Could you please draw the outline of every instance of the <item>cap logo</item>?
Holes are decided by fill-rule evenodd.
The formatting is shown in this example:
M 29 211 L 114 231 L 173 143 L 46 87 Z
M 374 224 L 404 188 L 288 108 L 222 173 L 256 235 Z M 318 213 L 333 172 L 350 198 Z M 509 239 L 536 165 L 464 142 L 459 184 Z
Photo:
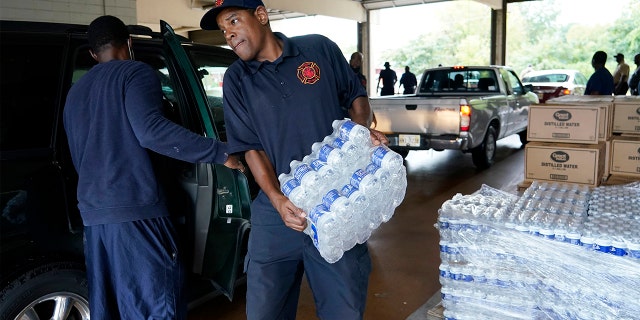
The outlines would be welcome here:
M 218 7 L 222 5 L 223 5 L 224 1 L 225 0 L 215 0 L 214 5 L 214 7 Z
M 315 84 L 320 78 L 320 68 L 316 63 L 312 62 L 305 62 L 297 68 L 297 76 L 300 81 L 304 84 Z

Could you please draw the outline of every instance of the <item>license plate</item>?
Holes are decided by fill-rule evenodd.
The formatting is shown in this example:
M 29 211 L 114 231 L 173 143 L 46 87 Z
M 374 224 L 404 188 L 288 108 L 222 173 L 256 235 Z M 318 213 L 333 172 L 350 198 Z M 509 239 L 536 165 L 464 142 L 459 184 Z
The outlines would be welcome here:
M 408 135 L 400 134 L 399 137 L 398 145 L 400 146 L 419 147 L 420 145 L 420 135 Z

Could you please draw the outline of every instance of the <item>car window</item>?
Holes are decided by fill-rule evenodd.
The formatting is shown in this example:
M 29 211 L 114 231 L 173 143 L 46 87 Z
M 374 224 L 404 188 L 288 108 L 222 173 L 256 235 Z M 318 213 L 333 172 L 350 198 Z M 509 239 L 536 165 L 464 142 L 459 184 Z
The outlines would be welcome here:
M 551 74 L 543 74 L 534 76 L 526 77 L 525 77 L 521 80 L 524 82 L 543 82 L 541 83 L 548 82 L 567 82 L 569 78 L 569 74 L 559 73 L 555 73 Z
M 0 97 L 1 122 L 0 143 L 1 151 L 38 148 L 47 148 L 51 146 L 55 111 L 59 97 L 57 93 L 61 80 L 61 69 L 64 46 L 40 37 L 23 36 L 18 39 L 8 36 L 4 37 L 0 43 L 1 76 Z
M 481 92 L 497 92 L 499 89 L 494 72 L 490 70 L 457 68 L 443 70 L 435 70 L 425 73 L 421 82 L 421 92 L 429 92 L 438 93 L 462 91 Z
M 206 51 L 197 51 L 193 50 L 189 52 L 199 76 L 203 87 L 207 96 L 208 106 L 214 119 L 214 123 L 219 135 L 220 140 L 226 141 L 226 130 L 224 124 L 223 105 L 223 80 L 225 72 L 233 60 L 229 60 L 229 58 L 222 58 L 218 55 L 213 54 Z
M 587 79 L 584 75 L 580 73 L 576 73 L 576 82 L 581 85 L 586 85 L 587 81 Z
M 520 94 L 524 94 L 524 90 L 516 74 L 511 70 L 506 70 L 508 71 L 502 73 L 509 90 L 512 93 Z

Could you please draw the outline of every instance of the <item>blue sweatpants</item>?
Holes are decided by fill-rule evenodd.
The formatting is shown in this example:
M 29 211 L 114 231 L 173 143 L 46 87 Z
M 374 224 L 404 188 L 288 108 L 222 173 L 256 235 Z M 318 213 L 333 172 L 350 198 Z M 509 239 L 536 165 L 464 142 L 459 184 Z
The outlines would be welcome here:
M 156 218 L 123 223 L 85 226 L 85 254 L 89 287 L 89 304 L 92 320 L 141 319 L 186 319 L 186 302 L 184 292 L 184 268 L 178 250 L 176 231 L 169 217 Z
M 320 319 L 335 319 L 348 320 L 362 319 L 364 314 L 368 285 L 368 280 L 371 270 L 371 261 L 366 244 L 358 245 L 346 252 L 340 260 L 331 265 L 322 258 L 308 235 L 292 230 L 284 225 L 278 213 L 271 206 L 271 210 L 261 210 L 265 206 L 252 206 L 252 225 L 246 262 L 247 282 L 247 319 L 282 320 L 295 319 L 303 273 L 306 275 L 315 300 L 317 315 Z

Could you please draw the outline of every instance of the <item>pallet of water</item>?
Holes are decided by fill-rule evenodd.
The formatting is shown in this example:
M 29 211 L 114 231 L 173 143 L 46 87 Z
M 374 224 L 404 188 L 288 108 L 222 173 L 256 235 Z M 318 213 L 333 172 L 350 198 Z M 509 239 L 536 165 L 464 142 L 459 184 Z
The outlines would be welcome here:
M 513 195 L 485 186 L 472 195 L 456 195 L 441 206 L 436 227 L 439 231 L 441 260 L 440 271 L 442 302 L 445 308 L 444 319 L 636 319 L 640 313 L 640 209 L 640 183 L 592 188 L 583 185 L 533 181 L 521 196 Z

